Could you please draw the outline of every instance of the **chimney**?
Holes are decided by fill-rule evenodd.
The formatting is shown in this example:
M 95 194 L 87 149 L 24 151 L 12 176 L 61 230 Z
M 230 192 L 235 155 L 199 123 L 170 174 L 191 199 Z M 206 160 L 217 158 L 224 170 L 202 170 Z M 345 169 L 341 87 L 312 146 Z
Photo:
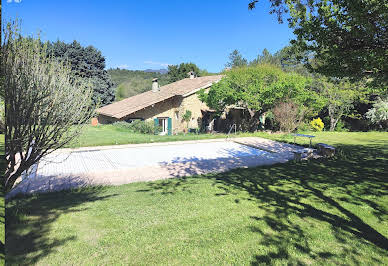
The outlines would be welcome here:
M 190 78 L 190 79 L 194 79 L 195 77 L 195 73 L 192 71 L 191 70 L 188 74 Z
M 153 92 L 157 92 L 159 91 L 158 78 L 154 78 L 152 81 L 152 90 Z

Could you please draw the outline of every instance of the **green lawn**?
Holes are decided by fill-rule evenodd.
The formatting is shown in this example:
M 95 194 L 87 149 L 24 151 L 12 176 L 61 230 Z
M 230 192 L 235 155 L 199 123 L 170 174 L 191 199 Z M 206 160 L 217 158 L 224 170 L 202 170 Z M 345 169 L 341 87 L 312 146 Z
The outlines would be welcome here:
M 384 265 L 388 265 L 388 170 L 388 133 L 318 133 L 317 141 L 335 145 L 339 154 L 335 158 L 297 163 L 291 163 L 248 169 L 239 169 L 224 173 L 144 183 L 136 183 L 114 187 L 100 187 L 12 199 L 7 204 L 7 240 L 6 244 L 7 264 L 74 264 L 176 264 L 275 264 Z M 291 140 L 290 136 L 270 135 L 271 138 Z
M 3 182 L 1 182 L 0 187 L 0 265 L 4 265 L 4 252 L 5 232 L 5 204 L 4 197 Z M 5 169 L 5 161 L 4 154 L 5 150 L 4 149 L 4 135 L 0 133 L 0 165 L 1 177 L 4 173 Z
M 72 143 L 69 147 L 97 146 L 124 144 L 149 143 L 156 142 L 166 142 L 171 141 L 192 140 L 205 139 L 216 138 L 225 138 L 225 134 L 196 134 L 192 133 L 184 135 L 174 135 L 168 136 L 152 135 L 136 133 L 132 133 L 125 129 L 120 128 L 113 125 L 99 125 L 94 127 L 92 126 L 86 126 L 83 133 L 77 141 Z
M 174 141 L 195 140 L 222 138 L 226 138 L 227 134 L 193 134 L 165 136 L 134 133 L 128 132 L 128 130 L 116 127 L 112 125 L 100 125 L 95 127 L 91 126 L 85 127 L 83 133 L 77 141 L 67 146 L 70 147 L 76 147 L 99 146 L 110 145 L 131 144 Z M 323 142 L 327 141 L 333 144 L 339 144 L 343 143 L 352 144 L 368 144 L 385 136 L 388 133 L 374 132 L 363 133 L 353 132 L 300 132 L 317 136 L 313 139 L 313 143 Z M 269 134 L 265 132 L 257 132 L 255 133 L 245 133 L 231 134 L 230 137 L 248 137 L 253 136 L 262 137 L 285 142 L 293 142 L 293 137 L 289 134 Z M 297 137 L 297 144 L 308 144 L 309 140 L 306 138 Z

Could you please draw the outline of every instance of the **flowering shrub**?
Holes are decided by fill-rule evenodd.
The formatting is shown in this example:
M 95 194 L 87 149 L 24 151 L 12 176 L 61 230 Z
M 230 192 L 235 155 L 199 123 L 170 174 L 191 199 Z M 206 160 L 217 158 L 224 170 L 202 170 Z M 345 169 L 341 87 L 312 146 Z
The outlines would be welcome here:
M 388 97 L 385 99 L 379 99 L 373 104 L 373 108 L 369 109 L 367 113 L 366 112 L 366 117 L 373 123 L 377 123 L 382 122 L 388 120 Z
M 310 123 L 311 125 L 315 131 L 322 131 L 324 127 L 324 123 L 322 122 L 321 118 L 317 117 L 319 118 L 313 119 Z

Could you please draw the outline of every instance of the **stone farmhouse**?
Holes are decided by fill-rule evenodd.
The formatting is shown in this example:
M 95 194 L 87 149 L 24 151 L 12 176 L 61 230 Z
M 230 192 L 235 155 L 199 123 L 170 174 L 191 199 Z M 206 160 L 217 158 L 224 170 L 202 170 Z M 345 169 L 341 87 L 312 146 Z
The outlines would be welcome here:
M 162 130 L 161 134 L 165 134 L 172 135 L 184 131 L 187 127 L 187 122 L 183 121 L 183 116 L 187 110 L 191 111 L 192 115 L 187 128 L 198 128 L 211 125 L 211 120 L 203 120 L 205 115 L 212 111 L 198 98 L 198 92 L 202 89 L 208 89 L 215 83 L 221 80 L 222 75 L 196 77 L 194 73 L 190 71 L 188 78 L 160 87 L 159 87 L 157 79 L 153 79 L 152 90 L 128 98 L 102 107 L 97 110 L 98 118 L 98 123 L 105 124 L 112 123 L 118 121 L 125 121 L 129 122 L 138 119 L 149 121 L 154 121 L 155 124 L 160 126 Z

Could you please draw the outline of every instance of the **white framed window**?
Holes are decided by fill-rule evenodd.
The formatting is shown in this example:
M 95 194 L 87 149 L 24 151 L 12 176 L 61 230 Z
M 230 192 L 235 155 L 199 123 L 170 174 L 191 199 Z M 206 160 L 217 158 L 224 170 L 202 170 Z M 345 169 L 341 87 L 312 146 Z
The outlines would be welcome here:
M 178 120 L 179 118 L 179 111 L 175 111 L 175 119 Z

